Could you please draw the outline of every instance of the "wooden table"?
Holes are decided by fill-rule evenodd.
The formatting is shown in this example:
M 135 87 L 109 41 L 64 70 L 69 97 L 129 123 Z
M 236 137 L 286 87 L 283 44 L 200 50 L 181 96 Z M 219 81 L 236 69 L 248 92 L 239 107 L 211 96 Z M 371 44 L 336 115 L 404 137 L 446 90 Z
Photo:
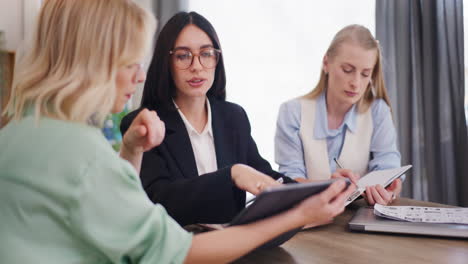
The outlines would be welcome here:
M 297 234 L 290 240 L 278 248 L 255 251 L 234 262 L 238 264 L 245 263 L 361 263 L 373 263 L 377 264 L 386 263 L 451 263 L 468 263 L 468 239 L 445 238 L 410 235 L 402 235 L 378 233 L 365 233 L 349 231 L 347 224 L 358 208 L 365 205 L 365 201 L 361 200 L 350 205 L 343 214 L 335 218 L 334 223 L 324 226 L 303 231 Z M 391 205 L 438 206 L 448 207 L 443 205 L 400 198 Z

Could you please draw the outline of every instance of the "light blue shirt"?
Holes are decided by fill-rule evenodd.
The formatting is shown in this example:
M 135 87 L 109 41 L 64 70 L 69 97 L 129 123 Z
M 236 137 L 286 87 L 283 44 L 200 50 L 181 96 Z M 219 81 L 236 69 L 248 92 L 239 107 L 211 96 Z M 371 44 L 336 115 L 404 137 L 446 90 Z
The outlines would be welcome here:
M 301 107 L 300 100 L 298 98 L 282 103 L 279 112 L 275 140 L 275 160 L 279 167 L 280 172 L 291 178 L 306 177 L 306 170 L 302 142 L 299 134 L 301 121 Z M 389 106 L 381 99 L 377 99 L 371 105 L 371 111 L 373 122 L 373 129 L 370 147 L 371 157 L 368 166 L 368 171 L 380 170 L 401 167 L 401 155 L 397 149 L 396 140 L 396 133 Z M 355 104 L 346 114 L 343 122 L 338 129 L 329 129 L 328 126 L 326 102 L 324 93 L 317 98 L 315 122 L 314 127 L 314 135 L 310 135 L 317 139 L 325 139 L 327 143 L 328 157 L 330 168 L 333 173 L 336 169 L 336 165 L 333 159 L 339 157 L 343 147 L 346 130 L 355 131 L 357 119 L 357 109 Z

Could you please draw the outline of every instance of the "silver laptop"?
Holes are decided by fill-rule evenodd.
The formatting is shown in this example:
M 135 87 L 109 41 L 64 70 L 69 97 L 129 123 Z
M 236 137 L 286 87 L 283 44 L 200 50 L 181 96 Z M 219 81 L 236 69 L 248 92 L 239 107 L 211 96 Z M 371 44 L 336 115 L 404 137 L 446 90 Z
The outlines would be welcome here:
M 452 237 L 468 238 L 468 225 L 460 224 L 450 224 L 428 223 L 420 223 L 401 221 L 393 220 L 379 217 L 374 215 L 372 207 L 361 207 L 355 214 L 348 224 L 350 229 L 355 231 L 378 232 L 384 232 L 404 234 L 411 234 L 437 236 Z

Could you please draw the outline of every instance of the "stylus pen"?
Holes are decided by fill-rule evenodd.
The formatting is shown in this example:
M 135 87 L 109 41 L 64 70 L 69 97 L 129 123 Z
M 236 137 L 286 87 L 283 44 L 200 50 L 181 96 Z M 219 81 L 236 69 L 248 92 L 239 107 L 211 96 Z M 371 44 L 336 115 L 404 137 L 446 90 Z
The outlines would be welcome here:
M 337 165 L 338 168 L 343 169 L 345 168 L 340 164 L 336 158 L 335 156 L 334 160 Z M 356 180 L 352 180 L 352 178 L 349 179 L 353 182 L 351 183 L 357 184 L 357 178 Z
M 343 169 L 344 167 L 340 164 L 336 158 L 335 156 L 334 160 L 338 167 L 338 168 Z

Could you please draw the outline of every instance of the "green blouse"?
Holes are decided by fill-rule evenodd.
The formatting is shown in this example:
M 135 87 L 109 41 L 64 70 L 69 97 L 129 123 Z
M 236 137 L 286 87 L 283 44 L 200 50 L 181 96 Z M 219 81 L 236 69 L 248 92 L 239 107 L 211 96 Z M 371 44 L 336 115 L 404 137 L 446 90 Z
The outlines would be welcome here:
M 0 132 L 0 256 L 2 263 L 182 263 L 186 256 L 191 245 L 192 235 L 181 228 L 166 212 L 162 206 L 153 204 L 148 198 L 133 167 L 129 163 L 118 156 L 104 137 L 99 129 L 81 124 L 43 118 L 37 124 L 32 116 L 28 116 L 18 122 L 13 121 Z

